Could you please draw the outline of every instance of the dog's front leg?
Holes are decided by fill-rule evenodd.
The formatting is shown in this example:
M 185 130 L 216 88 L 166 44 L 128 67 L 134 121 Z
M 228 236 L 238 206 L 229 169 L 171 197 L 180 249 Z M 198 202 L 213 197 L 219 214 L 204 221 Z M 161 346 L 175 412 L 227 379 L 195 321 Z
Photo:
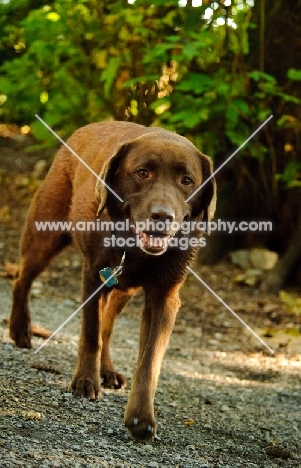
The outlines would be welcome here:
M 95 294 L 87 303 L 83 309 L 82 315 L 81 334 L 79 343 L 77 364 L 70 388 L 73 392 L 75 396 L 85 396 L 93 400 L 100 395 L 100 361 L 102 344 L 101 331 L 101 311 L 99 307 L 99 294 Z M 100 286 L 99 277 L 93 268 L 89 268 L 87 260 L 85 261 L 83 271 L 83 301 L 87 300 L 95 291 Z
M 125 424 L 133 437 L 139 440 L 143 440 L 154 437 L 156 430 L 156 423 L 154 415 L 154 408 L 153 404 L 162 362 L 169 340 L 175 320 L 176 314 L 180 306 L 179 291 L 180 286 L 176 285 L 163 292 L 161 287 L 156 288 L 146 289 L 145 294 L 146 305 L 143 313 L 140 334 L 140 345 L 138 363 L 137 369 L 133 378 L 129 399 L 125 414 Z

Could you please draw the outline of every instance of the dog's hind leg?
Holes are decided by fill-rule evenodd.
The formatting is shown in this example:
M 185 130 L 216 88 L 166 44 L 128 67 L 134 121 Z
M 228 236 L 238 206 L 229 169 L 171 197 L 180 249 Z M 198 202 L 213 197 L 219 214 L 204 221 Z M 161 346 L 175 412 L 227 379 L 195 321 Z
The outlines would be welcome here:
M 107 388 L 113 387 L 116 388 L 122 388 L 126 386 L 126 378 L 121 374 L 116 372 L 113 365 L 110 355 L 110 342 L 115 320 L 129 302 L 137 292 L 139 288 L 131 288 L 126 291 L 115 289 L 105 298 L 101 297 L 99 305 L 102 313 L 102 342 L 101 365 L 101 369 L 102 385 Z
M 30 316 L 28 302 L 30 288 L 33 281 L 46 267 L 53 257 L 71 242 L 71 233 L 61 230 L 38 230 L 35 222 L 56 221 L 66 221 L 68 218 L 68 214 L 71 195 L 71 185 L 69 191 L 66 177 L 62 173 L 58 175 L 54 181 L 55 176 L 51 169 L 45 181 L 37 191 L 30 207 L 21 241 L 21 261 L 18 276 L 14 283 L 13 290 L 13 301 L 11 314 L 9 324 L 10 336 L 15 342 L 18 347 L 25 348 L 31 348 L 31 337 Z

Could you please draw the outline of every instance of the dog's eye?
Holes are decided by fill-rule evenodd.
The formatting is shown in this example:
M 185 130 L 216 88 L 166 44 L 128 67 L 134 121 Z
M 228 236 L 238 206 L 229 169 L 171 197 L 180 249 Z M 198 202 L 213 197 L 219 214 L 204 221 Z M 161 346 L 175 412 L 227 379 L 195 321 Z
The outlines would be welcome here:
M 149 175 L 147 170 L 145 169 L 141 169 L 136 172 L 136 173 L 138 177 L 143 178 L 148 178 Z
M 191 177 L 185 176 L 181 179 L 181 183 L 184 185 L 192 185 L 194 183 L 192 179 L 190 178 Z

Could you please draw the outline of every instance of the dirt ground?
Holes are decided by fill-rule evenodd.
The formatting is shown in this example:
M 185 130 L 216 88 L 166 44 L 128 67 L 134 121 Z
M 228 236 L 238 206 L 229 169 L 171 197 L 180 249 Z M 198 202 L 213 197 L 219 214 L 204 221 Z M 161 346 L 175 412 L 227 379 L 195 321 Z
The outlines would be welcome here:
M 35 356 L 34 351 L 44 340 L 38 337 L 33 338 L 33 350 L 17 350 L 8 336 L 7 323 L 11 301 L 12 278 L 0 277 L 1 304 L 0 317 L 0 345 L 2 358 L 0 364 L 0 466 L 40 467 L 44 466 L 187 467 L 248 467 L 300 467 L 301 395 L 301 317 L 288 312 L 277 296 L 269 296 L 254 288 L 236 285 L 233 280 L 241 271 L 227 259 L 214 266 L 195 265 L 194 269 L 215 292 L 250 326 L 254 329 L 275 352 L 271 354 L 211 293 L 190 274 L 182 290 L 182 305 L 165 359 L 155 402 L 158 422 L 158 435 L 152 443 L 138 444 L 132 441 L 123 427 L 122 418 L 128 391 L 104 390 L 102 399 L 95 403 L 76 399 L 67 390 L 75 363 L 80 321 L 80 313 L 48 344 Z M 0 271 L 7 272 L 6 262 L 17 263 L 19 238 L 29 202 L 46 171 L 53 151 L 28 152 L 28 140 L 17 134 L 9 138 L 0 138 L 0 224 Z M 31 303 L 33 322 L 53 331 L 81 304 L 80 280 L 82 255 L 71 246 L 59 256 L 34 284 Z M 139 331 L 139 317 L 143 303 L 143 296 L 139 294 L 128 307 L 118 322 L 114 338 L 114 355 L 118 369 L 126 375 L 129 384 L 136 363 Z

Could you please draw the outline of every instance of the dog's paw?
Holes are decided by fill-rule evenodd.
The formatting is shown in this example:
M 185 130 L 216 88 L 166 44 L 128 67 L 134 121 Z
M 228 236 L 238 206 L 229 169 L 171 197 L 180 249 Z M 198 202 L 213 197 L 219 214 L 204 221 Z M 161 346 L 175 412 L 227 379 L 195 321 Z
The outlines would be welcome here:
M 26 348 L 30 349 L 32 347 L 31 340 L 31 333 L 29 328 L 23 329 L 22 330 L 18 328 L 17 329 L 10 324 L 10 335 L 11 339 L 15 342 L 16 346 L 20 348 Z
M 88 377 L 74 377 L 68 389 L 73 393 L 74 396 L 82 397 L 86 397 L 91 400 L 95 400 L 96 398 L 101 396 L 101 392 L 99 382 L 97 382 L 97 379 L 92 379 Z
M 101 371 L 102 382 L 102 386 L 106 388 L 110 388 L 121 389 L 126 387 L 127 383 L 125 377 L 121 374 L 118 373 L 114 371 L 103 371 L 102 373 Z
M 149 439 L 153 439 L 156 434 L 157 425 L 155 419 L 152 417 L 147 418 L 137 417 L 129 417 L 125 416 L 125 425 L 134 439 L 138 441 L 144 441 Z

